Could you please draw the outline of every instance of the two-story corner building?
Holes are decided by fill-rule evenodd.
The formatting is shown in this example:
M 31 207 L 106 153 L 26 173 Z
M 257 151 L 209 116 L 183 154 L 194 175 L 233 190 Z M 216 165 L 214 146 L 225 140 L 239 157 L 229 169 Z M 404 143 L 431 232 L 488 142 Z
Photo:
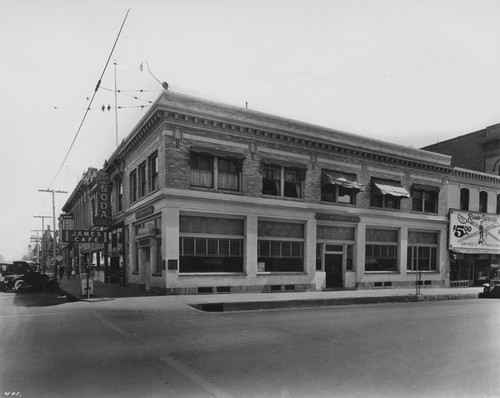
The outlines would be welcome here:
M 159 293 L 188 294 L 207 292 L 249 292 L 344 288 L 365 288 L 413 286 L 419 277 L 424 285 L 449 286 L 448 223 L 448 175 L 451 171 L 450 157 L 342 132 L 271 115 L 176 94 L 164 92 L 106 163 L 105 169 L 113 183 L 113 230 L 117 237 L 117 249 L 129 285 Z
M 79 182 L 62 208 L 63 213 L 59 216 L 59 228 L 62 237 L 66 230 L 76 231 L 98 231 L 102 228 L 94 226 L 94 219 L 97 211 L 95 186 L 96 178 L 98 174 L 98 170 L 94 168 L 89 168 L 83 175 Z M 86 272 L 88 266 L 96 270 L 95 277 L 104 282 L 104 244 L 100 243 L 92 243 L 88 237 L 84 236 L 78 238 L 70 243 L 63 243 L 63 263 L 68 267 L 74 270 L 79 274 Z

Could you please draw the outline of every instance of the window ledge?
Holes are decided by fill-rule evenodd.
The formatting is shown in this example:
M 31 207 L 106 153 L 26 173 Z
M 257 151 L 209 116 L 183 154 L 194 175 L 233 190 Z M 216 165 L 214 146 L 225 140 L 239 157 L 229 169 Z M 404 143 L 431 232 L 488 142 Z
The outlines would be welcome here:
M 440 272 L 436 270 L 421 270 L 417 271 L 413 270 L 407 270 L 407 274 L 416 274 L 418 272 L 428 274 L 440 274 Z
M 271 199 L 277 199 L 293 201 L 301 202 L 305 202 L 305 199 L 303 198 L 297 198 L 289 197 L 274 195 L 262 194 L 262 198 Z
M 400 274 L 400 272 L 398 271 L 365 271 L 365 274 Z
M 294 272 L 286 271 L 282 272 L 276 271 L 269 272 L 263 271 L 259 271 L 258 273 L 257 271 L 257 276 L 265 276 L 274 275 L 278 276 L 287 275 L 307 275 L 307 273 L 303 272 Z
M 191 184 L 190 189 L 197 191 L 204 192 L 222 193 L 225 194 L 242 195 L 244 194 L 240 191 L 227 190 L 219 189 L 204 187 L 192 186 Z
M 235 273 L 231 272 L 223 273 L 212 273 L 206 272 L 208 273 L 183 273 L 179 272 L 178 276 L 181 277 L 226 277 L 230 276 L 234 277 L 235 276 L 245 277 L 248 275 L 245 273 Z

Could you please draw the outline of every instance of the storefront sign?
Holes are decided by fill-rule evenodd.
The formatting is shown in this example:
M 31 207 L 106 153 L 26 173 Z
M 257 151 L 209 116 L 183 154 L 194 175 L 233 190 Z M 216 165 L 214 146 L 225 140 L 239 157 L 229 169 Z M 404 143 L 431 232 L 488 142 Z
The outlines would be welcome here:
M 109 181 L 109 177 L 104 173 L 99 173 L 96 179 L 97 191 L 96 189 L 97 207 L 94 217 L 94 226 L 110 226 L 112 221 L 111 212 L 111 185 Z
M 338 222 L 344 222 L 359 223 L 361 219 L 357 216 L 344 215 L 330 214 L 317 213 L 315 217 L 318 220 L 322 220 Z
M 71 243 L 104 243 L 108 242 L 108 233 L 101 231 L 77 230 L 62 230 L 62 242 Z
M 450 210 L 449 220 L 450 218 L 449 249 L 462 253 L 479 253 L 500 254 L 500 215 L 466 211 Z
M 150 215 L 154 213 L 154 206 L 150 206 L 148 207 L 137 212 L 136 211 L 135 218 L 138 219 L 143 218 Z

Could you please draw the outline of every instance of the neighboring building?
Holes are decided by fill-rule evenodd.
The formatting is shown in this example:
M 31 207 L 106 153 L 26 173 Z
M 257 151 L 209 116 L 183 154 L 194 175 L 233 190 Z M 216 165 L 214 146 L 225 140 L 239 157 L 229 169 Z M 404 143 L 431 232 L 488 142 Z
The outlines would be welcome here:
M 452 156 L 452 165 L 455 166 L 449 178 L 449 191 L 448 206 L 450 210 L 450 247 L 451 252 L 450 273 L 451 286 L 463 286 L 480 285 L 489 279 L 491 267 L 499 267 L 500 263 L 500 124 L 485 129 L 428 146 L 423 149 Z
M 452 166 L 481 172 L 491 174 L 500 175 L 500 123 L 475 132 L 427 146 L 421 149 L 425 150 L 448 155 L 452 157 Z
M 345 288 L 410 287 L 420 278 L 425 286 L 449 286 L 448 202 L 456 192 L 450 192 L 448 181 L 452 170 L 449 156 L 384 142 L 245 109 L 166 92 L 153 105 L 137 126 L 106 162 L 104 169 L 112 181 L 112 225 L 109 229 L 115 237 L 112 252 L 129 285 L 164 294 L 193 294 L 207 292 L 250 292 Z M 75 212 L 85 193 L 77 188 L 63 209 L 67 213 Z
M 100 231 L 101 227 L 94 226 L 94 217 L 96 210 L 95 185 L 95 180 L 98 174 L 98 170 L 94 168 L 89 168 L 83 175 L 81 179 L 62 208 L 64 213 L 59 216 L 59 230 L 62 236 L 65 230 L 92 231 Z M 63 264 L 67 267 L 73 270 L 78 274 L 85 273 L 89 267 L 96 271 L 96 278 L 104 282 L 104 268 L 105 262 L 104 245 L 99 243 L 90 243 L 86 242 L 80 243 L 73 242 L 69 243 L 64 243 L 60 242 L 62 249 Z

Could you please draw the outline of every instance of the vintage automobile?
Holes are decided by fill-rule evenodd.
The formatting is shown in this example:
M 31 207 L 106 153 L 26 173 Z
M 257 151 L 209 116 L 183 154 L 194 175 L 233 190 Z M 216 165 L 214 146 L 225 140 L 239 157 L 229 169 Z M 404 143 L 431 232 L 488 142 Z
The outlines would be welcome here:
M 59 285 L 56 279 L 52 278 L 48 274 L 43 274 L 38 271 L 38 266 L 36 263 L 29 261 L 14 261 L 11 273 L 7 272 L 7 273 L 0 282 L 0 291 L 12 290 L 16 292 L 22 292 L 28 289 L 31 289 L 41 291 L 45 290 L 50 291 L 58 291 Z
M 488 283 L 482 284 L 483 288 L 483 292 L 479 294 L 480 299 L 481 298 L 500 298 L 500 280 L 492 280 Z
M 482 285 L 483 289 L 483 292 L 479 294 L 479 298 L 500 298 L 500 269 L 499 265 L 495 264 L 491 265 L 490 274 L 490 279 L 489 283 L 485 283 Z

